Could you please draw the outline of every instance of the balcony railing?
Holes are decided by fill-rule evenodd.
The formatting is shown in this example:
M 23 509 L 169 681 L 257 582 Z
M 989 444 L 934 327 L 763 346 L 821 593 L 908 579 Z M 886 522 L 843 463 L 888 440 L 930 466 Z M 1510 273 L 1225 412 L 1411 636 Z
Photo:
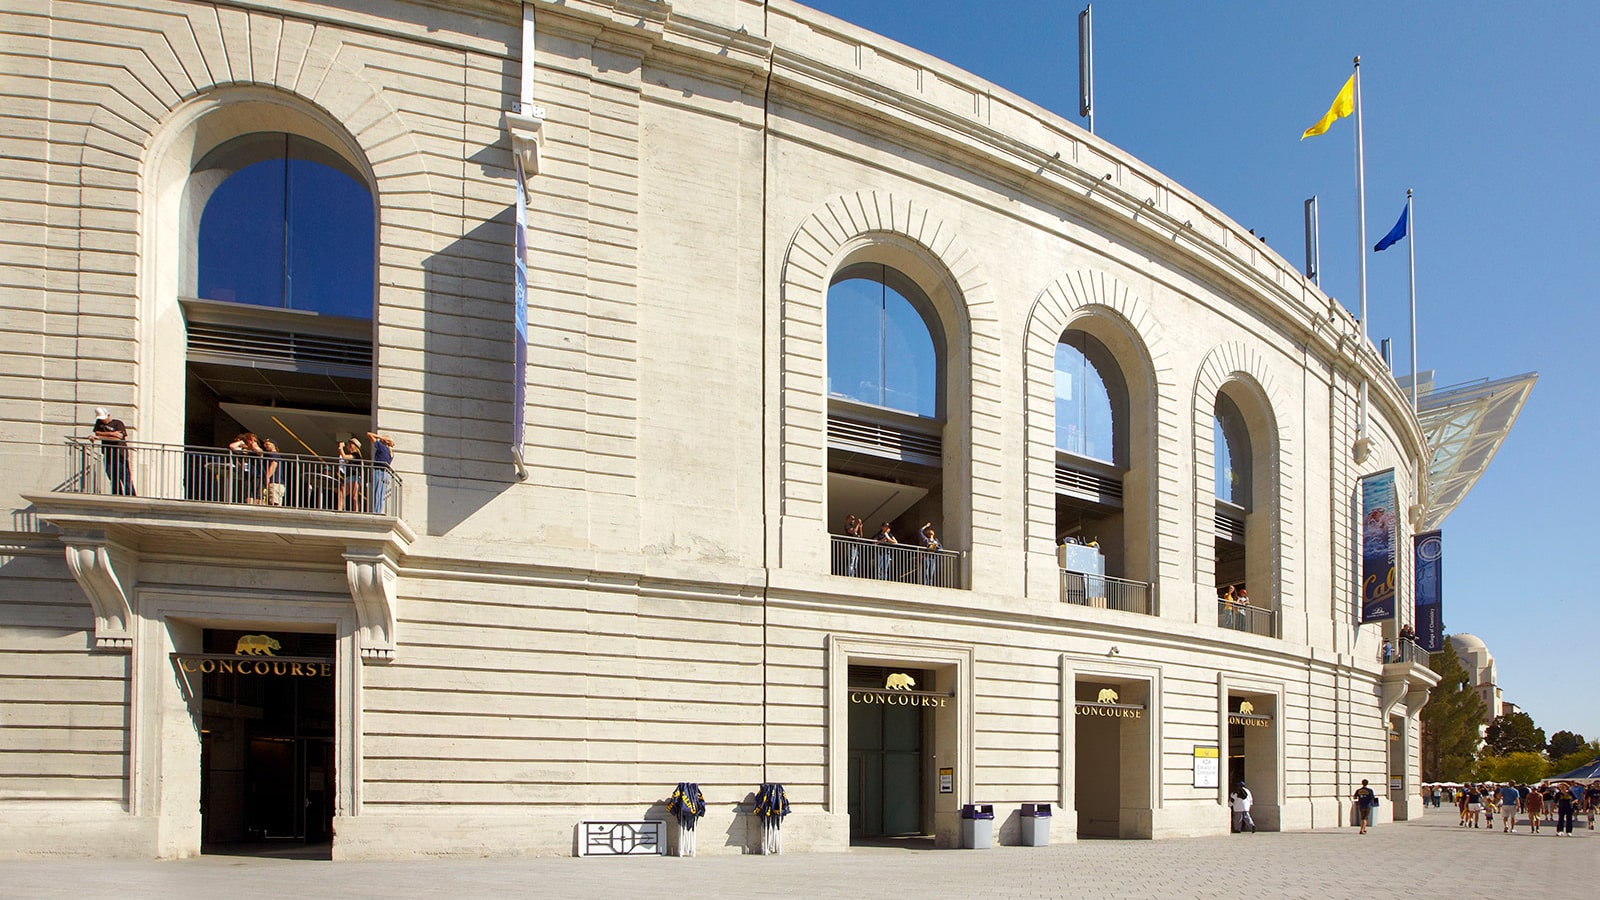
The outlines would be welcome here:
M 1218 599 L 1217 603 L 1219 627 L 1271 637 L 1276 635 L 1275 618 L 1275 610 Z
M 68 493 L 137 496 L 151 499 L 357 512 L 400 517 L 403 491 L 400 477 L 388 468 L 365 460 L 351 461 L 296 454 L 267 455 L 204 447 L 133 442 L 110 446 L 75 437 L 66 442 L 67 477 L 55 490 Z
M 946 550 L 929 550 L 912 545 L 896 544 L 880 544 L 875 541 L 831 534 L 831 570 L 834 575 L 952 588 L 961 588 L 960 552 Z
M 1062 601 L 1076 605 L 1112 609 L 1148 615 L 1154 614 L 1151 598 L 1151 586 L 1147 583 L 1109 576 L 1062 570 Z
M 1411 639 L 1403 637 L 1396 642 L 1387 646 L 1386 650 L 1380 650 L 1381 661 L 1385 663 L 1414 663 L 1428 667 L 1431 655 L 1428 651 L 1424 650 Z

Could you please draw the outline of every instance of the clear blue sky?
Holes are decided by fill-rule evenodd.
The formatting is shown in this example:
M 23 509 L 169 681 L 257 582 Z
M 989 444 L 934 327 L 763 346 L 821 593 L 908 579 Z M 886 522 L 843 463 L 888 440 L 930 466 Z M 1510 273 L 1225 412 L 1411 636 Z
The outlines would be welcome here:
M 1596 361 L 1600 327 L 1592 265 L 1600 250 L 1600 120 L 1593 97 L 1600 81 L 1600 3 L 1586 2 L 1493 3 L 1467 0 L 1312 3 L 1109 0 L 1095 3 L 1096 133 L 1160 170 L 1260 235 L 1297 267 L 1303 263 L 1302 203 L 1319 195 L 1324 289 L 1353 309 L 1358 305 L 1352 119 L 1341 120 L 1327 135 L 1299 142 L 1300 133 L 1320 117 L 1350 73 L 1352 56 L 1362 56 L 1369 247 L 1390 229 L 1414 188 L 1420 368 L 1436 370 L 1440 385 L 1538 371 L 1540 380 L 1507 442 L 1473 491 L 1444 524 L 1446 628 L 1480 635 L 1496 658 L 1505 698 L 1521 706 L 1549 734 L 1565 729 L 1600 738 L 1594 571 L 1600 559 Z M 1080 124 L 1077 114 L 1076 15 L 1083 3 L 1036 0 L 810 0 L 808 5 L 951 62 Z M 1409 372 L 1407 249 L 1404 243 L 1368 259 L 1370 336 L 1394 338 L 1396 369 Z

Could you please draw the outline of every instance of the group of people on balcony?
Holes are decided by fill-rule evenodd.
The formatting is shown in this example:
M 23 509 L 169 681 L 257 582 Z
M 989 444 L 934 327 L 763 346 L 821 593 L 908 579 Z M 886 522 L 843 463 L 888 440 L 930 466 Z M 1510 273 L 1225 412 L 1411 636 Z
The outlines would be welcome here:
M 1220 626 L 1236 630 L 1247 631 L 1251 630 L 1252 605 L 1245 585 L 1241 583 L 1236 585 L 1228 584 L 1218 589 L 1218 609 Z
M 282 454 L 274 440 L 244 431 L 227 445 L 232 486 L 228 499 L 253 505 L 331 507 L 337 511 L 384 512 L 386 508 L 394 443 L 389 437 L 370 431 L 366 433 L 372 447 L 371 460 L 363 456 L 361 441 L 355 437 L 339 441 L 335 452 L 339 462 L 322 462 L 322 458 Z M 368 506 L 368 485 L 372 490 Z
M 846 520 L 845 537 L 852 539 L 845 542 L 841 574 L 851 577 L 867 577 L 882 580 L 903 581 L 918 573 L 920 560 L 920 583 L 927 585 L 940 584 L 938 551 L 943 549 L 931 522 L 925 523 L 918 531 L 917 545 L 922 552 L 916 553 L 899 552 L 895 547 L 901 544 L 890 522 L 883 522 L 874 538 L 869 542 L 865 534 L 865 521 L 851 513 Z M 864 569 L 862 563 L 865 555 L 872 563 Z
M 394 440 L 377 432 L 365 432 L 372 446 L 371 458 L 363 457 L 360 439 L 353 437 L 339 441 L 334 458 L 282 453 L 274 440 L 244 430 L 221 451 L 182 447 L 186 485 L 183 498 L 271 506 L 297 506 L 344 511 L 371 511 L 382 514 L 388 511 Z M 128 425 L 97 407 L 90 440 L 99 444 L 111 495 L 135 496 Z

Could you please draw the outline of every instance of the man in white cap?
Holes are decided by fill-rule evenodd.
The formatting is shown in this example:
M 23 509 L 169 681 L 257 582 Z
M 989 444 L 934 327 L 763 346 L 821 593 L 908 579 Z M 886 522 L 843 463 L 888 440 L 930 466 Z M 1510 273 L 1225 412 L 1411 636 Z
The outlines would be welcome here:
M 93 439 L 101 442 L 104 464 L 110 484 L 112 494 L 119 496 L 135 496 L 128 456 L 129 450 L 126 442 L 128 429 L 122 420 L 111 417 L 107 409 L 102 407 L 95 410 L 96 418 L 93 427 Z

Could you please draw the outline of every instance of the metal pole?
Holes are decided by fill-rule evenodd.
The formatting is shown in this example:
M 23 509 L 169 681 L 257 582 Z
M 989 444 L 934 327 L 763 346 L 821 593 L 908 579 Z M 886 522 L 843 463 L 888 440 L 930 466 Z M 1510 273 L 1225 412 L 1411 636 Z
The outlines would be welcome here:
M 1304 203 L 1305 219 L 1305 242 L 1306 252 L 1305 275 L 1320 286 L 1320 231 L 1318 209 L 1318 199 L 1315 195 Z
M 1407 236 L 1410 266 L 1410 288 L 1411 396 L 1414 413 L 1418 408 L 1417 321 L 1416 287 L 1415 266 L 1415 221 L 1413 213 L 1412 190 L 1408 188 L 1406 213 L 1407 223 Z
M 1358 55 L 1354 60 L 1354 102 L 1356 153 L 1356 173 L 1358 245 L 1359 258 L 1358 275 L 1360 346 L 1358 352 L 1364 353 L 1368 343 L 1367 278 L 1367 250 L 1365 213 L 1363 128 L 1361 82 L 1359 68 L 1360 59 Z M 1363 376 L 1358 424 L 1358 437 L 1365 438 L 1367 433 L 1368 393 L 1366 380 Z
M 1092 17 L 1092 3 L 1079 14 L 1078 21 L 1079 34 L 1080 114 L 1088 119 L 1088 129 L 1092 135 L 1095 131 L 1094 120 L 1093 53 Z

